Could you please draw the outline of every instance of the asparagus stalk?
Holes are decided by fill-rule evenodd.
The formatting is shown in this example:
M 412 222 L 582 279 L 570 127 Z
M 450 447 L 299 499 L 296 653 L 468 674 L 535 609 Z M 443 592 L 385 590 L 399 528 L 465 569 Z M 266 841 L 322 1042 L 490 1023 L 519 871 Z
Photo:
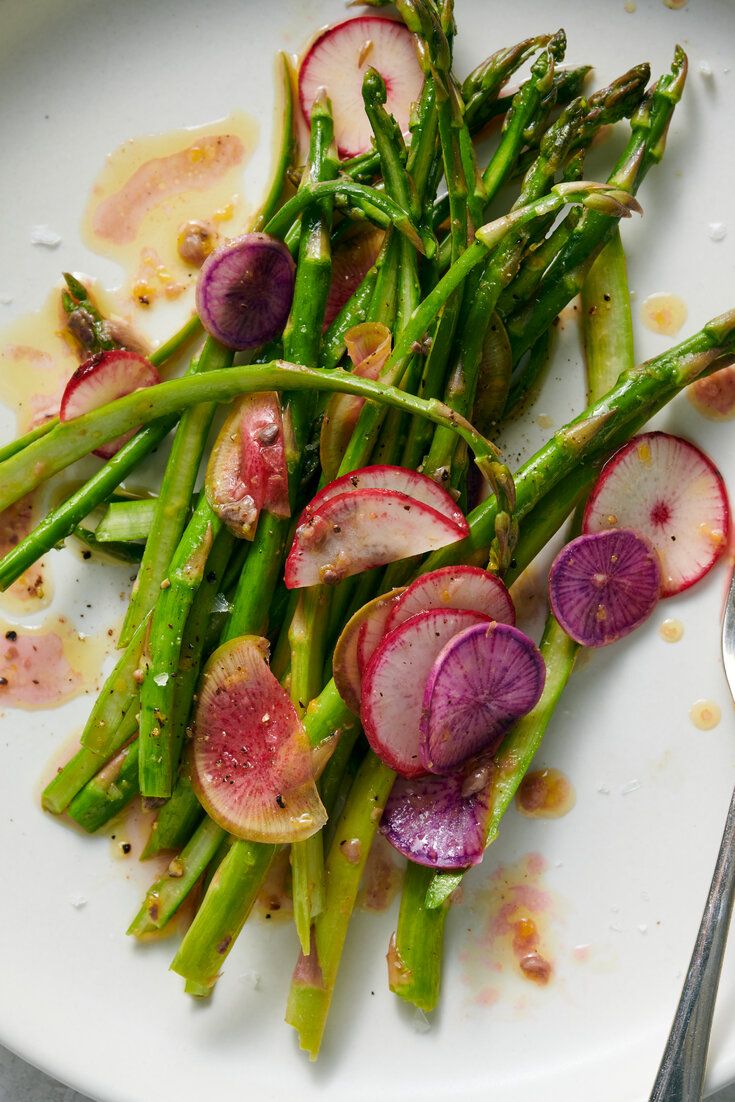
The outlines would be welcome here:
M 150 534 L 157 506 L 155 499 L 141 499 L 143 500 L 113 502 L 108 505 L 103 516 L 94 531 L 97 542 L 146 540 Z
M 188 779 L 182 774 L 178 779 L 171 796 L 161 808 L 152 825 L 149 837 L 141 854 L 141 860 L 147 859 L 167 850 L 178 850 L 184 847 L 205 815 Z
M 74 798 L 68 806 L 68 815 L 89 833 L 93 833 L 126 807 L 139 792 L 138 779 L 138 763 L 139 741 L 135 740 L 125 747 L 94 776 Z
M 280 86 L 280 108 L 278 115 L 280 122 L 280 140 L 272 173 L 270 186 L 253 226 L 253 230 L 262 230 L 279 208 L 287 180 L 288 170 L 292 163 L 297 144 L 294 123 L 294 92 L 295 84 L 291 60 L 285 52 L 281 51 L 278 55 Z
M 137 707 L 134 702 L 128 709 L 123 718 L 111 734 L 104 755 L 82 746 L 66 765 L 58 771 L 56 775 L 42 791 L 42 807 L 53 814 L 62 814 L 73 800 L 97 774 L 101 767 L 116 754 L 134 737 L 137 731 Z

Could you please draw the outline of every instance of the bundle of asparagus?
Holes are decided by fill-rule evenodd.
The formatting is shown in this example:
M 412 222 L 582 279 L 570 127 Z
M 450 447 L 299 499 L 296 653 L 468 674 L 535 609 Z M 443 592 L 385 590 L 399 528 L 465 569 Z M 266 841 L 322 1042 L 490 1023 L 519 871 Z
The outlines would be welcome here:
M 358 636 L 348 624 L 371 625 L 378 645 L 410 580 L 424 578 L 424 603 L 435 572 L 448 569 L 460 616 L 449 635 L 454 661 L 487 638 L 510 586 L 588 495 L 604 462 L 688 384 L 735 361 L 735 310 L 650 362 L 635 366 L 619 220 L 640 209 L 634 197 L 650 168 L 662 159 L 671 118 L 686 83 L 687 58 L 677 46 L 671 68 L 648 88 L 649 68 L 643 63 L 590 95 L 583 91 L 588 68 L 564 69 L 565 33 L 539 35 L 494 53 L 460 84 L 452 71 L 452 0 L 397 0 L 401 23 L 370 15 L 321 34 L 300 67 L 299 88 L 311 135 L 306 166 L 296 164 L 294 80 L 286 57 L 280 59 L 286 107 L 274 179 L 250 234 L 209 257 L 200 278 L 197 317 L 145 362 L 118 348 L 84 286 L 69 275 L 62 300 L 87 361 L 70 382 L 60 416 L 0 450 L 0 510 L 89 452 L 107 448 L 104 465 L 0 561 L 0 586 L 5 589 L 36 559 L 74 533 L 129 557 L 146 541 L 119 643 L 122 653 L 91 712 L 77 753 L 44 789 L 43 806 L 96 832 L 139 797 L 158 812 L 143 856 L 172 851 L 168 873 L 152 884 L 128 932 L 140 938 L 163 928 L 200 883 L 202 896 L 172 964 L 192 996 L 210 996 L 278 850 L 290 841 L 295 923 L 301 946 L 286 1013 L 312 1059 L 318 1054 L 359 884 L 381 819 L 388 839 L 409 856 L 389 974 L 393 991 L 425 1011 L 439 998 L 444 923 L 452 892 L 491 841 L 536 751 L 573 668 L 580 641 L 550 613 L 538 653 L 513 626 L 494 636 L 537 671 L 534 693 L 483 743 L 461 753 L 461 775 L 428 731 L 416 780 L 398 754 L 390 722 L 362 704 L 381 673 L 368 654 L 350 694 L 346 655 Z M 248 828 L 197 763 L 211 716 L 203 702 L 210 696 L 237 702 L 247 663 L 310 768 L 300 781 L 311 788 L 300 830 L 274 827 L 287 802 L 280 789 L 258 829 Z M 531 390 L 546 362 L 555 318 L 582 291 L 591 403 L 512 475 L 489 438 Z M 439 788 L 448 823 L 436 828 L 457 835 L 465 860 L 422 856 L 410 815 Z M 347 571 L 317 558 L 306 537 L 326 499 L 313 496 L 320 479 L 345 533 Z M 628 118 L 630 138 L 604 185 L 584 180 L 585 155 L 601 128 Z M 121 500 L 117 488 L 176 427 L 156 501 Z M 373 544 L 363 509 L 367 492 L 410 501 L 416 519 Z M 376 246 L 326 326 L 334 254 L 356 247 L 369 238 Z M 202 330 L 208 332 L 185 377 L 159 384 L 153 368 Z M 195 486 L 217 404 L 239 399 L 212 454 L 205 492 Z M 503 128 L 489 164 L 478 167 L 474 138 L 499 117 Z M 450 537 L 431 543 L 439 522 L 422 477 L 442 495 Z M 458 593 L 467 584 L 486 593 L 481 575 L 493 581 L 490 613 Z M 464 517 L 475 469 L 492 491 Z M 515 200 L 506 213 L 488 222 L 489 205 L 515 186 Z M 531 58 L 531 71 L 514 94 L 505 92 L 510 77 Z M 227 714 L 241 742 L 249 720 L 233 706 Z M 357 325 L 372 343 L 362 359 L 354 355 Z M 93 534 L 81 522 L 100 505 L 107 510 Z M 334 477 L 351 476 L 353 495 L 330 489 Z M 452 672 L 445 649 L 434 682 Z M 262 640 L 269 640 L 274 654 L 267 674 Z M 357 81 L 365 115 L 349 99 Z M 726 500 L 721 496 L 717 521 L 726 530 Z M 486 680 L 493 664 L 481 655 L 478 668 Z M 554 609 L 566 614 L 560 582 Z

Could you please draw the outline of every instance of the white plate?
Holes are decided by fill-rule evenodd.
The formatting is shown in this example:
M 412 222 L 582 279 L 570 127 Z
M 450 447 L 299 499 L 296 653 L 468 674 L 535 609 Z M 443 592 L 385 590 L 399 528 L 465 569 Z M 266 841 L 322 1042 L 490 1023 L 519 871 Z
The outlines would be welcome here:
M 352 927 L 321 1061 L 310 1068 L 281 1018 L 296 947 L 291 927 L 250 924 L 233 953 L 210 1007 L 193 1005 L 167 967 L 171 946 L 136 947 L 122 933 L 149 875 L 110 859 L 109 841 L 82 838 L 41 814 L 38 783 L 54 750 L 85 716 L 85 698 L 49 714 L 9 712 L 3 717 L 0 813 L 3 891 L 0 912 L 0 1039 L 27 1059 L 104 1102 L 258 1098 L 447 1099 L 631 1102 L 647 1097 L 678 993 L 712 868 L 735 770 L 732 712 L 718 655 L 718 622 L 728 572 L 722 564 L 700 588 L 661 607 L 646 627 L 619 646 L 593 656 L 577 673 L 547 737 L 540 759 L 565 771 L 576 788 L 577 806 L 560 821 L 525 821 L 513 811 L 467 896 L 476 900 L 450 914 L 443 1006 L 425 1035 L 386 989 L 384 953 L 396 917 L 358 914 Z M 244 189 L 254 203 L 269 170 L 274 50 L 299 48 L 314 28 L 343 14 L 340 3 L 231 0 L 4 2 L 0 54 L 3 243 L 0 288 L 15 300 L 1 309 L 8 318 L 38 307 L 62 267 L 93 272 L 114 283 L 117 270 L 84 250 L 77 233 L 87 193 L 105 154 L 131 135 L 206 122 L 241 106 L 256 116 L 262 132 Z M 633 14 L 620 1 L 492 4 L 458 0 L 458 70 L 463 72 L 494 48 L 559 23 L 569 31 L 569 60 L 594 62 L 599 83 L 645 58 L 660 72 L 678 40 L 688 49 L 693 66 L 684 104 L 676 112 L 664 168 L 652 172 L 641 193 L 646 218 L 625 228 L 636 304 L 655 291 L 675 291 L 690 308 L 685 333 L 734 303 L 733 226 L 723 243 L 709 239 L 708 223 L 735 221 L 732 211 L 735 7 L 725 0 L 670 11 L 660 0 L 640 0 Z M 501 862 L 511 868 L 536 851 L 546 859 L 547 922 L 556 978 L 543 990 L 521 980 L 509 962 L 494 974 L 476 940 L 483 923 L 482 889 Z M 117 586 L 65 554 L 63 569 L 55 564 L 59 607 L 76 619 L 91 591 L 101 624 L 119 612 Z M 726 962 L 712 1043 L 711 1086 L 735 1077 L 735 961 Z M 732 426 L 702 420 L 684 398 L 660 422 L 703 443 L 735 484 Z M 580 354 L 569 328 L 540 408 L 559 424 L 578 394 Z M 712 698 L 722 707 L 722 723 L 709 733 L 694 729 L 687 712 L 697 698 Z M 29 245 L 30 226 L 48 223 L 64 240 L 55 252 Z M 640 358 L 660 352 L 668 341 L 636 325 Z M 682 619 L 686 634 L 672 647 L 657 632 L 665 615 Z M 532 425 L 521 444 L 533 447 L 544 431 Z M 246 982 L 250 970 L 263 976 L 259 991 Z

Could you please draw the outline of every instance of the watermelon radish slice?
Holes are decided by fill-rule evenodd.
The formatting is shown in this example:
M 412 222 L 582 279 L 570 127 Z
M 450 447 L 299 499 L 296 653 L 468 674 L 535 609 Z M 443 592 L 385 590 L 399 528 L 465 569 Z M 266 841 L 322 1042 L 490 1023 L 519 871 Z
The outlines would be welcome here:
M 484 614 L 492 620 L 508 624 L 515 624 L 515 610 L 509 593 L 503 582 L 495 575 L 481 568 L 467 565 L 445 567 L 422 575 L 411 584 L 393 605 L 385 632 L 393 631 L 398 625 L 417 613 L 432 608 L 470 609 Z
M 563 547 L 552 565 L 549 577 L 549 594 L 552 611 L 566 633 L 582 646 L 595 647 L 607 645 L 628 634 L 645 621 L 654 609 L 660 593 L 661 576 L 658 555 L 648 540 L 632 530 L 622 528 L 581 535 Z
M 486 625 L 489 618 L 472 610 L 433 609 L 416 614 L 383 639 L 365 669 L 363 677 L 361 717 L 365 734 L 372 749 L 384 762 L 404 776 L 415 776 L 425 772 L 419 749 L 419 730 L 426 684 L 435 661 L 446 644 L 463 629 L 479 624 Z
M 197 700 L 191 749 L 191 782 L 203 807 L 215 822 L 239 838 L 272 843 L 294 842 L 309 837 L 325 823 L 327 815 L 316 790 L 311 748 L 295 707 L 267 664 L 268 641 L 251 635 L 232 640 L 217 649 L 206 664 Z
M 362 675 L 369 659 L 385 634 L 385 625 L 396 599 L 405 590 L 398 588 L 374 599 L 358 610 L 347 623 L 336 644 L 333 656 L 333 675 L 336 686 L 343 699 L 355 714 L 359 716 L 362 687 Z
M 400 777 L 396 780 L 382 816 L 380 829 L 390 844 L 399 852 L 416 863 L 434 868 L 457 869 L 469 867 L 481 861 L 485 846 L 490 807 L 488 779 L 491 767 L 474 762 L 465 769 L 445 777 L 427 775 L 411 779 Z
M 403 493 L 391 490 L 366 488 L 340 494 L 325 501 L 298 525 L 285 565 L 285 585 L 290 589 L 320 584 L 336 584 L 345 578 L 372 568 L 443 547 L 463 539 L 469 530 L 465 520 L 461 525 L 427 505 Z
M 420 725 L 419 750 L 421 762 L 425 769 L 435 773 L 448 773 L 480 752 L 493 753 L 513 722 L 531 710 L 539 700 L 545 681 L 545 666 L 539 650 L 527 636 L 514 626 L 492 622 L 468 627 L 452 638 L 440 652 L 426 681 Z
M 331 480 L 336 475 L 365 400 L 355 395 L 335 393 L 331 396 L 325 407 L 320 436 L 320 459 L 324 477 Z M 377 379 L 391 351 L 391 332 L 385 325 L 375 322 L 365 322 L 350 329 L 345 335 L 345 342 L 348 354 L 353 364 L 353 374 L 373 380 Z
M 239 350 L 254 348 L 276 337 L 282 332 L 290 311 L 294 287 L 295 265 L 288 249 L 280 240 L 263 233 L 249 233 L 221 245 L 211 253 L 202 266 L 197 284 L 196 305 L 202 323 L 208 333 L 226 347 Z
M 156 368 L 140 354 L 127 350 L 111 350 L 97 353 L 85 361 L 77 368 L 68 381 L 61 399 L 59 417 L 62 422 L 71 420 L 139 389 L 157 384 L 161 381 Z M 110 458 L 134 435 L 136 430 L 132 430 L 126 434 L 96 449 L 94 454 L 106 459 Z
M 587 533 L 620 527 L 631 528 L 649 539 L 660 556 L 662 581 L 661 596 L 667 597 L 685 590 L 703 577 L 712 567 L 726 547 L 730 525 L 729 506 L 723 479 L 708 457 L 687 440 L 662 432 L 650 432 L 634 438 L 611 458 L 604 468 L 586 506 L 583 529 Z
M 299 522 L 303 523 L 330 498 L 349 492 L 366 489 L 397 491 L 429 506 L 443 515 L 467 532 L 467 523 L 463 514 L 450 494 L 429 477 L 409 468 L 387 465 L 373 465 L 353 471 L 336 479 L 320 490 L 304 510 Z
M 213 448 L 206 472 L 205 488 L 209 504 L 222 521 L 239 538 L 253 539 L 260 511 L 265 508 L 275 516 L 289 517 L 288 475 L 285 456 L 283 423 L 278 395 L 274 392 L 263 392 L 245 396 L 236 403 L 224 423 Z
M 376 260 L 386 232 L 371 225 L 358 225 L 339 238 L 332 251 L 331 281 L 324 313 L 324 329 L 328 327 L 348 300 L 357 289 Z
M 423 77 L 411 34 L 402 23 L 375 16 L 368 15 L 337 24 L 323 31 L 312 44 L 301 63 L 298 81 L 301 107 L 308 124 L 312 105 L 320 89 L 325 88 L 332 104 L 336 140 L 341 158 L 347 158 L 368 151 L 371 147 L 372 133 L 362 100 L 362 82 L 366 69 L 375 68 L 384 79 L 387 91 L 386 110 L 395 117 L 402 131 L 408 133 L 411 107 L 421 93 Z

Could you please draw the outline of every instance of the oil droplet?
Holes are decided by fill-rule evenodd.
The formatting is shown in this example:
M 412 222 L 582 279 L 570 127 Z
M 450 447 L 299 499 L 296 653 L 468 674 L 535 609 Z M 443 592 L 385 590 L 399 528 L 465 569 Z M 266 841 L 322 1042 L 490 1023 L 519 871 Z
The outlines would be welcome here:
M 75 696 L 94 687 L 101 672 L 102 662 L 113 643 L 108 636 L 81 636 L 64 617 L 52 617 L 39 627 L 30 628 L 14 625 L 0 619 L 0 705 L 28 710 L 54 707 Z
M 700 699 L 693 704 L 690 710 L 690 717 L 694 725 L 699 729 L 704 731 L 712 729 L 719 724 L 721 717 L 721 708 L 713 701 L 704 699 Z
M 643 302 L 641 308 L 641 320 L 646 327 L 656 333 L 669 336 L 677 334 L 686 320 L 688 312 L 686 305 L 681 298 L 673 294 L 661 292 L 650 295 Z
M 707 378 L 700 379 L 686 389 L 687 396 L 697 411 L 705 417 L 712 420 L 727 420 L 735 416 L 735 364 L 719 370 Z
M 403 869 L 399 867 L 393 859 L 396 853 L 382 835 L 378 835 L 370 849 L 363 875 L 363 881 L 358 898 L 358 906 L 365 910 L 379 912 L 387 910 L 400 889 L 403 881 Z
M 552 427 L 554 423 L 552 418 L 546 414 L 539 414 L 536 420 L 538 426 L 543 429 L 548 429 Z
M 624 5 L 624 9 L 626 12 L 631 14 L 636 12 L 637 8 L 637 4 L 632 0 L 628 0 Z
M 688 0 L 663 0 L 665 6 L 672 10 L 680 10 L 686 7 Z
M 516 806 L 521 813 L 530 818 L 558 818 L 568 813 L 576 802 L 574 789 L 567 777 L 559 770 L 552 768 L 530 771 L 522 781 L 516 794 Z
M 659 627 L 659 633 L 662 639 L 667 642 L 672 643 L 680 641 L 684 632 L 684 628 L 682 622 L 673 618 L 666 618 Z
M 289 860 L 289 852 L 288 848 L 278 855 L 272 863 L 263 885 L 256 899 L 255 908 L 257 914 L 268 921 L 289 920 L 293 912 L 291 888 L 291 872 Z

